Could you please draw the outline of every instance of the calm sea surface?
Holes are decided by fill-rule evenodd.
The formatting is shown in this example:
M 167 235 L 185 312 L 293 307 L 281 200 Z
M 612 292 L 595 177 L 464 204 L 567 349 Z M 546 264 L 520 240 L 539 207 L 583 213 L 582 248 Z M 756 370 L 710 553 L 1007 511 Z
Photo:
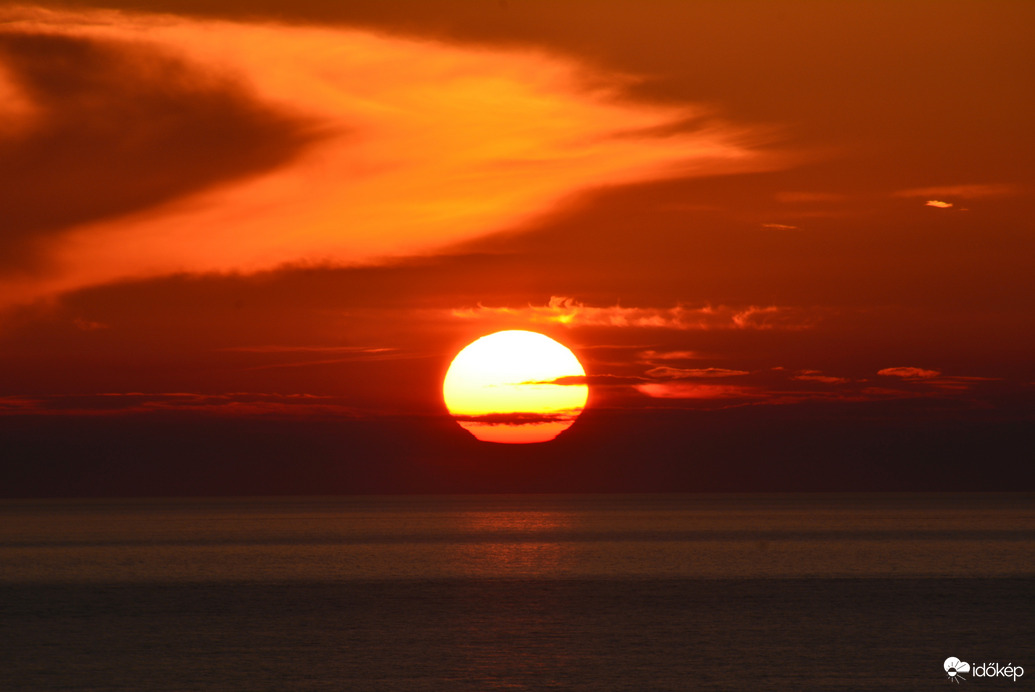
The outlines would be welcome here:
M 1030 689 L 1035 687 L 1035 495 L 710 495 L 394 497 L 61 501 L 0 501 L 0 690 L 423 690 L 946 689 L 945 658 L 1022 666 L 1027 672 L 1018 679 L 966 676 L 971 689 Z

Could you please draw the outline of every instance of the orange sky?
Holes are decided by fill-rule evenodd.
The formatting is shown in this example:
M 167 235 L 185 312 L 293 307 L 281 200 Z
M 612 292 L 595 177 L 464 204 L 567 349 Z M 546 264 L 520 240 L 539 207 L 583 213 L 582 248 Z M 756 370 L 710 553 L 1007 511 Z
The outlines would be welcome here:
M 567 437 L 587 440 L 600 416 L 656 423 L 668 416 L 751 416 L 808 426 L 818 416 L 848 426 L 909 419 L 944 426 L 1009 425 L 1030 431 L 1035 389 L 1035 263 L 1034 6 L 1028 2 L 372 2 L 111 1 L 0 7 L 0 428 L 14 430 L 32 418 L 58 439 L 87 419 L 181 415 L 230 441 L 243 420 L 277 420 L 304 440 L 306 422 L 441 420 L 441 381 L 452 355 L 476 337 L 501 329 L 539 330 L 575 350 L 587 370 L 591 409 Z M 688 446 L 674 423 L 651 437 L 658 449 Z

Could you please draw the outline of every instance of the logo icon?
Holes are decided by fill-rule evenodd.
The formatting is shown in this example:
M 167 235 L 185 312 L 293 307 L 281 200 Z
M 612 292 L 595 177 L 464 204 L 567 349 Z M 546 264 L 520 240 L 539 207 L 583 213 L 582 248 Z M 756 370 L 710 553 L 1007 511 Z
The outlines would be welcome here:
M 950 657 L 944 660 L 943 666 L 949 680 L 956 682 L 958 684 L 960 679 L 966 679 L 960 673 L 969 673 L 971 669 L 970 664 L 955 657 Z

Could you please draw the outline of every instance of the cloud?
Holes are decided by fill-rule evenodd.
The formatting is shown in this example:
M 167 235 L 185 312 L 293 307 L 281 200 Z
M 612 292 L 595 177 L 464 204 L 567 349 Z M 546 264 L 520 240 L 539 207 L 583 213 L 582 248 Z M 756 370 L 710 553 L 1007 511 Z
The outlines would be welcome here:
M 367 354 L 379 354 L 396 350 L 392 348 L 380 347 L 346 346 L 280 345 L 260 345 L 258 346 L 249 346 L 227 347 L 219 350 L 258 353 L 344 353 Z
M 596 307 L 586 305 L 571 298 L 553 296 L 545 306 L 529 306 L 519 308 L 479 306 L 475 308 L 454 309 L 451 314 L 457 318 L 527 323 L 556 324 L 571 327 L 602 327 L 686 330 L 741 329 L 765 330 L 776 329 L 798 330 L 811 328 L 819 319 L 818 315 L 805 309 L 779 306 L 754 306 L 740 307 L 720 306 L 657 308 L 645 308 L 614 306 Z
M 46 241 L 78 225 L 139 211 L 222 183 L 268 170 L 292 160 L 317 137 L 312 122 L 258 101 L 229 76 L 211 73 L 177 56 L 149 46 L 71 36 L 0 32 L 0 63 L 5 66 L 7 88 L 32 106 L 11 119 L 23 127 L 0 133 L 0 156 L 7 172 L 0 185 L 0 203 L 5 231 L 0 237 L 0 272 L 39 270 L 45 262 Z
M 791 225 L 775 223 L 763 223 L 761 227 L 777 230 L 798 230 L 799 227 Z
M 495 413 L 475 415 L 452 414 L 457 421 L 483 423 L 497 425 L 522 425 L 540 423 L 571 421 L 579 415 L 580 410 L 560 411 L 547 413 L 523 412 Z
M 1018 185 L 1008 184 L 958 184 L 906 189 L 896 192 L 893 196 L 906 198 L 913 197 L 927 198 L 936 197 L 957 197 L 967 199 L 1002 197 L 1019 194 L 1021 190 Z
M 4 396 L 0 398 L 0 415 L 7 413 L 18 414 L 35 411 L 39 408 L 39 403 L 36 398 L 20 396 Z
M 329 355 L 338 356 L 331 358 L 312 358 L 265 363 L 242 368 L 251 371 L 331 365 L 346 363 L 413 359 L 414 355 L 410 353 L 401 353 L 398 349 L 386 347 L 340 346 L 272 345 L 225 347 L 217 350 L 224 351 L 277 356 L 282 355 L 298 356 Z
M 941 373 L 941 371 L 905 366 L 895 367 L 885 368 L 878 371 L 877 375 L 897 377 L 905 379 L 924 379 L 938 377 Z
M 693 360 L 701 357 L 696 352 L 687 350 L 663 351 L 645 350 L 638 355 L 646 362 L 651 362 L 661 360 Z
M 977 389 L 987 393 L 996 391 L 991 383 L 998 378 L 967 376 L 945 376 L 939 371 L 913 367 L 887 368 L 881 371 L 886 386 L 875 386 L 866 380 L 824 374 L 821 370 L 805 369 L 791 372 L 781 366 L 754 371 L 715 367 L 683 368 L 659 365 L 639 374 L 598 374 L 582 377 L 568 377 L 534 384 L 585 385 L 602 389 L 597 402 L 610 406 L 643 405 L 641 400 L 625 398 L 631 392 L 666 402 L 665 407 L 713 407 L 770 405 L 775 406 L 803 404 L 810 402 L 861 403 L 905 399 L 926 400 L 933 403 L 954 401 L 970 405 L 979 400 L 970 398 Z M 641 364 L 652 365 L 651 361 L 640 360 Z
M 409 355 L 394 354 L 370 357 L 359 356 L 325 359 L 321 359 L 281 362 L 248 367 L 243 369 L 252 371 L 267 370 L 285 368 L 294 368 L 333 365 L 348 363 L 353 363 L 359 360 L 367 361 L 378 360 L 403 360 L 413 358 Z
M 624 376 L 608 374 L 597 374 L 599 375 L 575 376 L 566 376 L 547 381 L 538 381 L 526 382 L 522 384 L 548 384 L 568 386 L 588 385 L 595 387 L 616 387 L 641 384 L 646 378 L 634 376 Z
M 682 368 L 677 368 L 666 366 L 659 366 L 648 371 L 647 375 L 657 378 L 670 378 L 674 379 L 697 378 L 719 378 L 746 375 L 751 373 L 748 371 L 713 367 L 692 369 Z
M 239 416 L 311 416 L 327 415 L 356 417 L 357 411 L 338 398 L 301 393 L 294 394 L 239 392 L 220 394 L 189 392 L 146 393 L 140 392 L 111 392 L 91 395 L 59 395 L 0 397 L 0 415 L 108 415 L 172 411 L 197 411 L 220 415 Z
M 843 384 L 851 381 L 847 378 L 825 375 L 812 371 L 806 371 L 793 376 L 795 380 L 817 382 L 825 384 Z
M 110 325 L 100 322 L 88 320 L 78 317 L 72 320 L 72 324 L 78 329 L 82 331 L 95 331 L 110 328 Z
M 292 26 L 103 11 L 77 13 L 19 8 L 0 10 L 0 93 L 13 104 L 0 125 L 1 144 L 30 166 L 24 185 L 6 175 L 0 188 L 23 190 L 25 200 L 8 191 L 21 230 L 11 236 L 20 253 L 7 267 L 18 272 L 0 285 L 10 301 L 121 279 L 187 272 L 252 272 L 291 263 L 344 265 L 421 253 L 528 222 L 584 189 L 656 179 L 772 169 L 777 159 L 754 150 L 757 132 L 701 119 L 704 111 L 692 106 L 637 102 L 621 93 L 629 81 L 567 58 L 539 51 L 450 45 L 337 27 Z
M 932 387 L 940 390 L 960 392 L 970 390 L 982 383 L 998 381 L 1002 378 L 977 376 L 943 375 L 940 371 L 909 367 L 894 367 L 878 371 L 879 375 L 899 377 L 906 381 L 922 383 L 928 387 Z
M 954 206 L 952 203 L 950 203 L 938 200 L 930 200 L 925 203 L 925 206 L 940 208 L 950 208 Z
M 755 388 L 743 386 L 707 384 L 702 384 L 686 382 L 665 382 L 661 383 L 647 383 L 636 386 L 637 391 L 652 398 L 669 399 L 733 399 L 758 397 L 759 393 Z

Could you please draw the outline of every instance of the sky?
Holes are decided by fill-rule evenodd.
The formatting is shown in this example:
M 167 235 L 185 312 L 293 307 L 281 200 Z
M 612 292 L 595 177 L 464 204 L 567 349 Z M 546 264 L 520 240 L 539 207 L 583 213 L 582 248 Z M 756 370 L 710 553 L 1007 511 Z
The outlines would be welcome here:
M 61 4 L 0 3 L 0 449 L 0 496 L 318 494 L 389 492 L 483 492 L 1035 490 L 1035 213 L 1035 43 L 1035 5 L 1029 2 L 463 1 L 377 2 L 190 0 L 75 0 Z M 452 420 L 442 400 L 442 381 L 452 359 L 468 342 L 504 328 L 539 331 L 571 348 L 586 370 L 590 403 L 574 425 L 552 442 L 517 446 L 479 442 Z

